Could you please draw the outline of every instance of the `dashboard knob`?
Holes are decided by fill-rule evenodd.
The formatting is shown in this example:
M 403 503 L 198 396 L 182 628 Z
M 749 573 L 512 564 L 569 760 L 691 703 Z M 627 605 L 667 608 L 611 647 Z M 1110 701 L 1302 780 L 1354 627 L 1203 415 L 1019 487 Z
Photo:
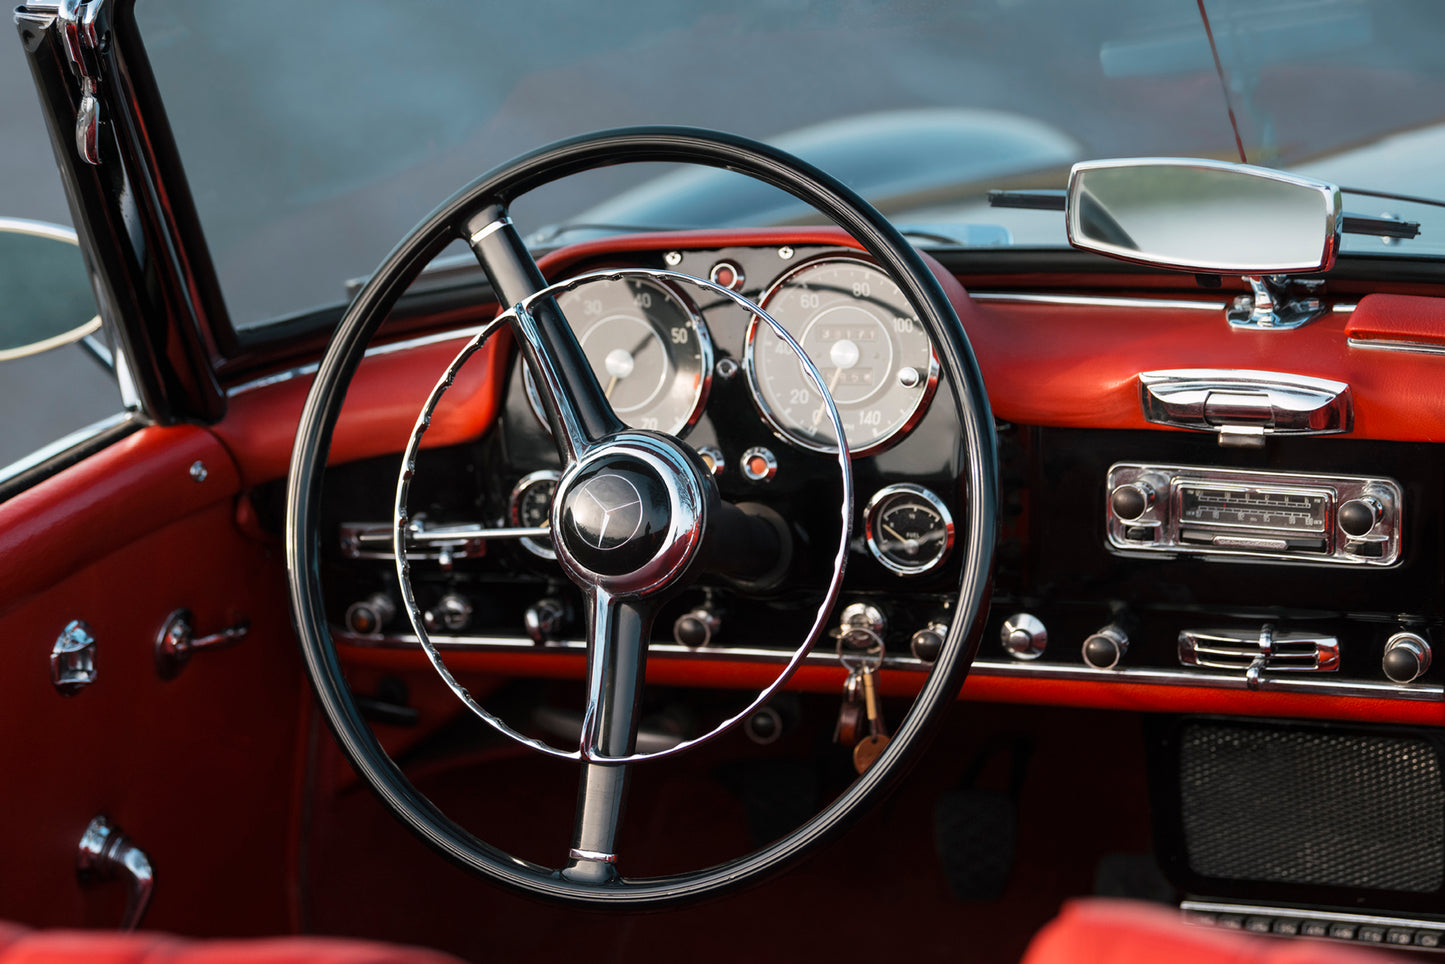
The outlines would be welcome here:
M 936 660 L 940 653 L 948 631 L 947 625 L 935 622 L 914 633 L 910 641 L 910 649 L 914 657 L 926 663 L 932 663 Z
M 363 600 L 352 603 L 347 609 L 344 616 L 344 623 L 349 630 L 357 635 L 370 636 L 377 635 L 393 617 L 396 611 L 395 603 L 384 593 L 377 592 Z
M 1083 660 L 1090 666 L 1097 669 L 1114 669 L 1127 652 L 1129 644 L 1128 636 L 1118 624 L 1112 623 L 1105 626 L 1087 638 L 1082 647 Z
M 443 631 L 455 633 L 465 628 L 469 623 L 472 613 L 472 607 L 465 598 L 454 592 L 448 592 L 439 599 L 434 607 L 423 614 L 423 620 L 426 627 L 430 632 Z
M 1110 496 L 1110 504 L 1115 516 L 1124 521 L 1132 521 L 1138 519 L 1154 505 L 1156 497 L 1154 487 L 1141 479 L 1114 488 Z
M 1043 623 L 1036 617 L 1028 613 L 1018 613 L 1009 617 L 1004 623 L 1000 632 L 1001 642 L 1007 653 L 1015 659 L 1024 660 L 1036 659 L 1044 653 L 1047 645 L 1047 630 Z
M 699 607 L 677 618 L 673 627 L 673 636 L 676 643 L 687 648 L 695 649 L 707 646 L 720 629 L 721 621 L 719 616 L 705 607 Z
M 1379 500 L 1369 495 L 1344 502 L 1338 509 L 1337 516 L 1339 527 L 1348 535 L 1354 537 L 1367 536 L 1384 515 L 1384 508 Z
M 544 597 L 525 610 L 523 619 L 525 631 L 534 643 L 540 645 L 558 638 L 568 618 L 568 609 L 562 601 L 549 597 Z
M 1382 669 L 1387 678 L 1398 684 L 1407 684 L 1417 679 L 1427 671 L 1431 662 L 1431 648 L 1426 640 L 1418 634 L 1411 632 L 1400 632 L 1390 637 L 1386 643 L 1382 660 Z

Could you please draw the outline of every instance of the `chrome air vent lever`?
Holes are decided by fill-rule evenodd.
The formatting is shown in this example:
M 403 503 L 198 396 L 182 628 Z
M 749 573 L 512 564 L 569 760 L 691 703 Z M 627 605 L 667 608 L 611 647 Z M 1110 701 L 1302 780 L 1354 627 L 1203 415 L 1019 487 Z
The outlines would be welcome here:
M 118 827 L 102 816 L 97 816 L 89 823 L 80 840 L 77 858 L 77 875 L 82 885 L 122 878 L 126 879 L 128 887 L 127 902 L 120 927 L 121 931 L 132 931 L 137 928 L 148 907 L 154 887 L 154 873 L 148 856 Z

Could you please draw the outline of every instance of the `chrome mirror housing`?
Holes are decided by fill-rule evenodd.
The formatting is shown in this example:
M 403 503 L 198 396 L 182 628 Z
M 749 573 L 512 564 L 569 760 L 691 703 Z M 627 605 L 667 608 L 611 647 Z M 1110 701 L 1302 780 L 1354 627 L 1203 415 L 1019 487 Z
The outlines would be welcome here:
M 0 218 L 0 362 L 23 357 L 70 344 L 98 331 L 101 325 L 85 262 L 75 232 L 63 226 L 28 220 Z
M 1072 246 L 1127 261 L 1200 273 L 1254 275 L 1326 272 L 1332 265 L 1339 247 L 1344 217 L 1340 190 L 1334 184 L 1253 166 L 1197 159 L 1147 158 L 1081 162 L 1072 167 L 1066 201 L 1067 235 Z

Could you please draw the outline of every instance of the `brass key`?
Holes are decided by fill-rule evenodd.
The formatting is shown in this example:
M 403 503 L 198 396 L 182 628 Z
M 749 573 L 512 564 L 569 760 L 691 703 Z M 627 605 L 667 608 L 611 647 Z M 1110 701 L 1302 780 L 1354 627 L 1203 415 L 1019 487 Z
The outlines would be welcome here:
M 866 666 L 860 674 L 869 733 L 853 747 L 853 760 L 856 771 L 861 775 L 876 761 L 888 744 L 890 739 L 880 711 L 875 682 L 876 668 Z

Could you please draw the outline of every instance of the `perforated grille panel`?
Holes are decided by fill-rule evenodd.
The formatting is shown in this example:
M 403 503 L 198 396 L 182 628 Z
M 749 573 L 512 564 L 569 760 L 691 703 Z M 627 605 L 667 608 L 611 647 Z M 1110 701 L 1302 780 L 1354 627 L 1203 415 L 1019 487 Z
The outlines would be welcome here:
M 1322 731 L 1193 723 L 1185 725 L 1180 743 L 1180 783 L 1184 835 L 1189 865 L 1196 874 L 1217 878 L 1428 893 L 1440 890 L 1445 869 L 1445 801 L 1439 757 L 1430 742 L 1402 737 L 1342 735 Z

